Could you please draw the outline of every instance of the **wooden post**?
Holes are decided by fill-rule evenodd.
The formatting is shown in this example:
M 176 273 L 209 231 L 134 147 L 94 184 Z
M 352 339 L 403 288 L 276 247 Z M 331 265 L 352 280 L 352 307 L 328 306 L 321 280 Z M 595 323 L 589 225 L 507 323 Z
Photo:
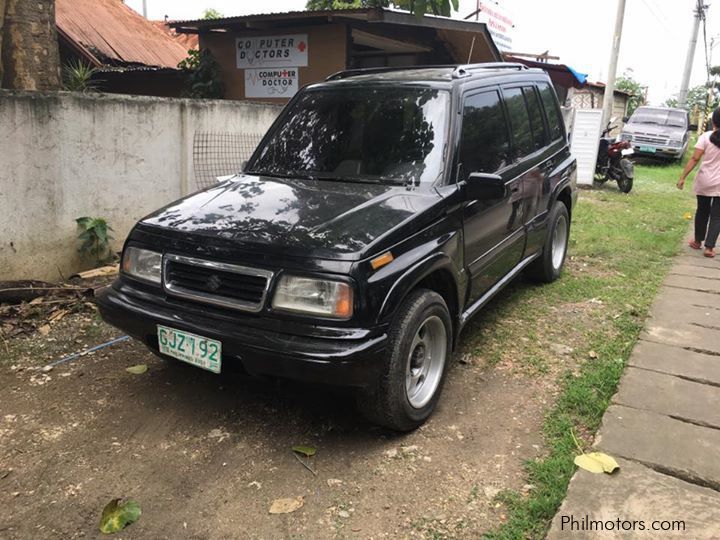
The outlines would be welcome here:
M 2 88 L 3 76 L 4 71 L 3 68 L 3 59 L 2 48 L 4 32 L 4 20 L 5 16 L 6 0 L 0 0 L 0 88 Z

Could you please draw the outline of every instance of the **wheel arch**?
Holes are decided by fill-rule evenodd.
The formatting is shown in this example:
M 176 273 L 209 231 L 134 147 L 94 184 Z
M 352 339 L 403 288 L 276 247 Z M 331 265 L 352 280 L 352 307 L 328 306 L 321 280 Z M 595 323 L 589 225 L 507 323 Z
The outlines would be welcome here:
M 409 293 L 420 288 L 425 288 L 439 294 L 444 300 L 448 308 L 453 326 L 453 345 L 458 331 L 461 306 L 460 289 L 452 260 L 446 254 L 436 253 L 415 265 L 399 278 L 386 296 L 379 314 L 378 320 L 390 320 Z
M 559 191 L 555 200 L 563 203 L 566 207 L 568 213 L 568 217 L 572 220 L 572 191 L 570 186 L 567 185 Z

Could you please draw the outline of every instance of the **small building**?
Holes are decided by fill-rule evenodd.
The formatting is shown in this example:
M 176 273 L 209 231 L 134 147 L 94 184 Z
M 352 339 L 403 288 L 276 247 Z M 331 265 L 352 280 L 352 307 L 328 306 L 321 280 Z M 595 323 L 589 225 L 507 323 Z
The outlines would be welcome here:
M 285 103 L 302 86 L 323 80 L 337 71 L 360 68 L 450 64 L 501 61 L 501 56 L 485 24 L 432 16 L 419 17 L 410 13 L 380 8 L 360 8 L 356 9 L 307 11 L 253 15 L 217 19 L 176 22 L 169 25 L 179 33 L 199 34 L 200 49 L 209 49 L 221 69 L 226 99 L 246 99 Z
M 531 68 L 537 68 L 545 70 L 548 74 L 552 82 L 560 103 L 564 107 L 570 107 L 568 100 L 569 95 L 575 90 L 581 89 L 586 86 L 587 76 L 564 64 L 554 64 L 546 61 L 534 60 L 529 60 L 525 58 L 517 57 L 507 53 L 503 57 L 509 62 L 514 62 L 521 63 Z
M 174 39 L 169 31 L 144 18 L 119 0 L 56 0 L 56 16 L 61 64 L 65 65 L 73 61 L 78 61 L 97 69 L 93 79 L 99 90 L 106 92 L 172 97 L 181 95 L 186 75 L 176 67 L 188 54 L 187 40 Z
M 604 100 L 605 84 L 598 82 L 588 82 L 584 87 L 577 89 L 572 89 L 568 96 L 570 106 L 576 109 L 602 109 Z M 609 134 L 614 135 L 618 135 L 623 125 L 622 120 L 627 114 L 628 104 L 632 94 L 615 88 L 611 117 L 616 117 L 615 128 Z

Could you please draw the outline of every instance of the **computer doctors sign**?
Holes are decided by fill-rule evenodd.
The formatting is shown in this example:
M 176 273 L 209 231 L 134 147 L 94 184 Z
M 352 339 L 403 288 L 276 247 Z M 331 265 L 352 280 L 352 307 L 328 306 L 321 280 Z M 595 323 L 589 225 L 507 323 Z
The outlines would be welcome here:
M 236 54 L 237 68 L 245 70 L 245 95 L 249 98 L 289 98 L 297 92 L 299 79 L 299 67 L 308 65 L 308 38 L 307 34 L 246 37 L 236 39 Z

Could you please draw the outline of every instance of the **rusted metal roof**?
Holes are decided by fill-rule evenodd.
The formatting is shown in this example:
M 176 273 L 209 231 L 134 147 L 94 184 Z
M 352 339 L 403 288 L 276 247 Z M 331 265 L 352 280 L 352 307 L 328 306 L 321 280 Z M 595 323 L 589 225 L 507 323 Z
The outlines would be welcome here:
M 141 65 L 174 68 L 187 56 L 187 48 L 151 22 L 147 20 L 119 0 L 56 0 L 56 23 L 61 36 L 68 40 L 94 64 L 113 65 Z
M 183 34 L 179 33 L 168 25 L 172 23 L 172 21 L 155 20 L 151 22 L 158 28 L 168 35 L 174 40 L 182 45 L 187 50 L 199 48 L 199 36 L 196 34 Z

